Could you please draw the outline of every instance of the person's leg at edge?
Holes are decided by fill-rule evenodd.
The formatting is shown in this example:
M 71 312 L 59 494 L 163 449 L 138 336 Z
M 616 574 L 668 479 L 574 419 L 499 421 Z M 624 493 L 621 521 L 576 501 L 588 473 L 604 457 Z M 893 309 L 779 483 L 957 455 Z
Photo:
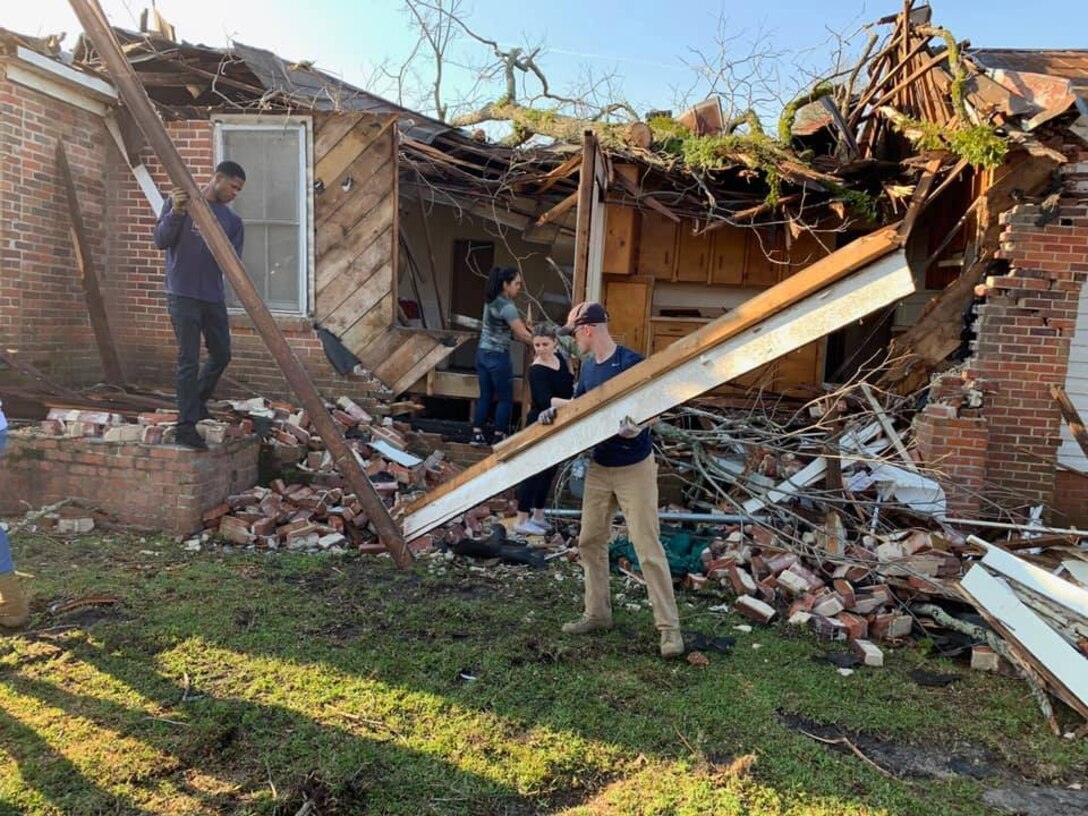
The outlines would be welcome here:
M 225 303 L 203 303 L 203 333 L 208 356 L 198 381 L 201 418 L 208 418 L 206 403 L 213 395 L 218 382 L 231 360 L 231 343 L 229 317 Z
M 682 654 L 684 649 L 672 579 L 664 549 L 660 539 L 660 526 L 658 514 L 658 498 L 657 465 L 652 454 L 641 462 L 627 467 L 615 469 L 614 488 L 621 508 L 624 514 L 653 609 L 655 624 L 661 635 L 661 652 L 663 656 L 672 657 Z
M 483 435 L 483 430 L 488 417 L 493 396 L 492 378 L 487 362 L 487 352 L 483 350 L 477 350 L 475 360 L 479 389 L 479 396 L 476 404 L 473 421 L 473 444 L 481 445 L 485 443 Z
M 168 308 L 177 343 L 176 384 L 176 396 L 179 414 L 179 427 L 193 427 L 200 417 L 199 378 L 199 361 L 202 324 L 200 302 L 193 299 L 168 294 Z
M 610 478 L 609 469 L 592 462 L 588 467 L 585 479 L 581 524 L 578 542 L 581 563 L 584 573 L 584 611 L 581 620 L 564 625 L 563 630 L 569 634 L 580 634 L 597 629 L 610 627 L 612 622 L 610 587 L 609 548 L 612 520 L 616 512 L 617 504 Z
M 495 433 L 496 441 L 500 441 L 509 433 L 509 429 L 513 406 L 513 368 L 509 353 L 503 353 L 496 358 L 492 371 L 497 402 L 495 420 Z

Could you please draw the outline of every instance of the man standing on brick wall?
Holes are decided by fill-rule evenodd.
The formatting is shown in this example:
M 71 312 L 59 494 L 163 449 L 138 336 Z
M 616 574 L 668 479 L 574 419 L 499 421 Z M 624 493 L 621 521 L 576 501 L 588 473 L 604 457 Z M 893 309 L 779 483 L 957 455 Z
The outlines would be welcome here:
M 207 447 L 196 428 L 197 422 L 209 416 L 206 405 L 231 358 L 229 325 L 222 272 L 188 211 L 189 197 L 185 190 L 175 189 L 167 200 L 154 231 L 155 246 L 166 252 L 166 286 L 169 312 L 178 345 L 176 392 L 179 416 L 176 432 L 176 444 L 205 451 Z M 240 258 L 243 251 L 244 229 L 242 220 L 228 205 L 243 189 L 246 178 L 243 168 L 235 162 L 223 161 L 216 168 L 213 178 L 201 191 Z M 199 365 L 201 337 L 207 346 L 208 356 L 202 371 Z
M 624 421 L 615 436 L 597 445 L 585 477 L 581 527 L 578 543 L 584 574 L 584 613 L 579 620 L 565 624 L 562 632 L 578 635 L 612 627 L 609 554 L 611 522 L 617 508 L 623 511 L 646 585 L 660 639 L 660 654 L 667 659 L 685 654 L 670 570 L 660 538 L 657 471 L 649 429 Z M 586 355 L 574 393 L 576 398 L 601 385 L 644 359 L 637 352 L 617 344 L 608 332 L 608 315 L 600 303 L 586 302 L 574 307 L 559 334 L 573 335 L 580 351 Z M 550 425 L 569 400 L 552 398 L 553 407 L 540 413 L 538 421 Z
M 15 574 L 6 530 L 0 526 L 0 628 L 17 628 L 24 625 L 29 615 L 28 602 Z M 2 457 L 7 440 L 7 422 L 0 403 L 0 457 Z

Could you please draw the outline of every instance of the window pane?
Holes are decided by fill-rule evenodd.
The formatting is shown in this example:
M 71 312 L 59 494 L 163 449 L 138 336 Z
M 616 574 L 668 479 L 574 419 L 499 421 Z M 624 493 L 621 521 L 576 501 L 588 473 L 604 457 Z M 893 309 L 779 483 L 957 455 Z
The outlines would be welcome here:
M 274 309 L 299 311 L 301 302 L 300 289 L 301 276 L 297 273 L 300 267 L 298 233 L 298 228 L 274 225 L 267 227 L 269 276 L 268 274 L 266 301 Z
M 243 264 L 250 279 L 254 284 L 258 292 L 267 303 L 268 299 L 268 275 L 266 262 L 268 245 L 268 227 L 263 225 L 249 223 L 245 224 L 245 240 L 242 259 Z M 240 303 L 228 282 L 228 304 L 239 307 Z
M 300 173 L 300 152 L 304 145 L 301 126 L 291 125 L 283 128 L 251 129 L 222 129 L 223 158 L 239 162 L 247 172 L 246 186 L 232 206 L 245 222 L 246 236 L 243 259 L 247 272 L 269 308 L 279 311 L 301 311 L 306 283 L 307 258 L 300 257 L 301 230 L 306 222 L 304 206 L 301 199 L 306 184 Z M 231 293 L 229 303 L 237 305 L 236 297 Z

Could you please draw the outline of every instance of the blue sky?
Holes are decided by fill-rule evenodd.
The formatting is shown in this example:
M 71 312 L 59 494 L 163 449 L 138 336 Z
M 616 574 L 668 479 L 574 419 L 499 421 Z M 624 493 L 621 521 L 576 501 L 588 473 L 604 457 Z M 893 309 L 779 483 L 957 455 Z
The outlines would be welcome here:
M 803 75 L 790 67 L 790 61 L 820 67 L 829 61 L 829 31 L 848 32 L 902 7 L 900 0 L 886 2 L 787 0 L 760 3 L 747 0 L 548 0 L 544 3 L 510 0 L 462 0 L 470 24 L 481 33 L 504 44 L 531 42 L 548 48 L 542 62 L 553 84 L 563 91 L 588 68 L 597 73 L 615 72 L 621 80 L 624 94 L 640 112 L 652 107 L 671 108 L 676 102 L 676 88 L 689 86 L 694 76 L 684 62 L 694 59 L 691 48 L 713 49 L 718 16 L 724 12 L 730 34 L 738 37 L 732 47 L 739 54 L 759 32 L 768 48 L 794 54 L 782 67 L 784 84 L 803 83 Z M 185 40 L 223 46 L 230 37 L 297 59 L 307 59 L 350 82 L 366 85 L 375 65 L 385 58 L 399 62 L 414 42 L 399 0 L 158 0 L 158 7 Z M 936 0 L 934 21 L 977 46 L 1088 48 L 1082 0 L 987 0 Z M 65 46 L 71 47 L 78 26 L 66 0 L 4 1 L 0 10 L 0 25 L 25 33 L 71 32 Z M 109 18 L 117 25 L 134 28 L 145 0 L 101 0 Z M 454 69 L 451 99 L 471 85 L 470 73 Z M 473 61 L 486 57 L 479 47 L 459 47 L 458 60 Z

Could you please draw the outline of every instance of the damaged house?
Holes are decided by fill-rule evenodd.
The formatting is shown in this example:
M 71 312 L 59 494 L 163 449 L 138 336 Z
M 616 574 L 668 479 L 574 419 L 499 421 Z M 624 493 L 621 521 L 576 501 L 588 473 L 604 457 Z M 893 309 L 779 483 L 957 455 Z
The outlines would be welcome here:
M 560 319 L 572 301 L 595 297 L 605 303 L 620 341 L 648 355 L 697 353 L 715 325 L 760 302 L 760 320 L 780 313 L 772 292 L 867 236 L 885 241 L 867 262 L 902 251 L 913 289 L 868 312 L 807 327 L 811 336 L 700 390 L 722 407 L 808 400 L 890 358 L 874 378 L 887 391 L 919 395 L 915 429 L 920 457 L 944 474 L 950 517 L 1026 512 L 1033 504 L 1051 506 L 1064 524 L 1088 523 L 1088 461 L 1052 390 L 1061 387 L 1078 410 L 1088 412 L 1088 302 L 1080 296 L 1088 265 L 1088 121 L 1084 98 L 1088 61 L 1085 52 L 965 50 L 922 9 L 883 21 L 893 32 L 844 84 L 822 84 L 787 108 L 773 137 L 753 115 L 729 121 L 716 100 L 635 126 L 591 125 L 581 143 L 523 150 L 495 145 L 369 94 L 301 63 L 236 43 L 227 50 L 191 45 L 160 33 L 114 31 L 178 148 L 198 179 L 226 155 L 247 167 L 251 180 L 237 206 L 247 222 L 246 268 L 310 376 L 327 395 L 417 395 L 436 418 L 463 419 L 477 392 L 471 362 L 485 272 L 493 265 L 518 265 L 532 297 L 530 316 Z M 84 222 L 83 264 L 92 259 L 122 380 L 168 388 L 174 348 L 161 293 L 162 262 L 150 234 L 169 180 L 129 118 L 93 49 L 82 41 L 70 55 L 52 43 L 5 32 L 0 63 L 3 144 L 0 339 L 12 370 L 0 372 L 7 402 L 27 392 L 27 370 L 70 390 L 109 380 L 77 269 L 56 145 L 63 145 Z M 291 396 L 245 313 L 231 317 L 235 356 L 224 384 L 240 395 Z

